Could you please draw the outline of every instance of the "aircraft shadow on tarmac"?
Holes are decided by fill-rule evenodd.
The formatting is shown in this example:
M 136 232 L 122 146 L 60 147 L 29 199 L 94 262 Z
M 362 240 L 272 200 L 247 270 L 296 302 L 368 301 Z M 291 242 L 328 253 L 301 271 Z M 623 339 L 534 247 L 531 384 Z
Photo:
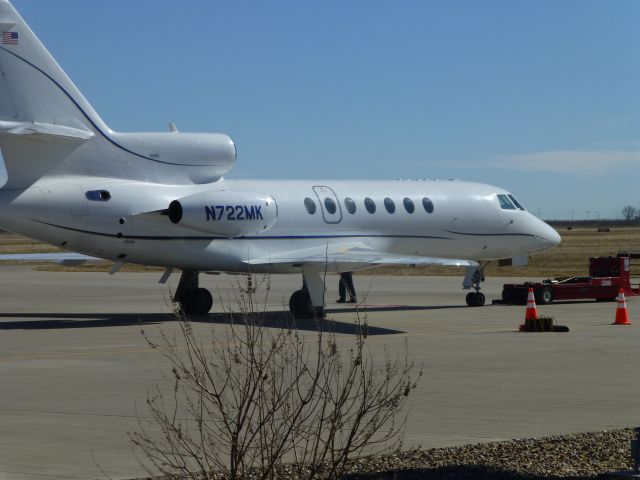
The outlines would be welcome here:
M 176 317 L 172 314 L 134 314 L 124 313 L 112 314 L 90 313 L 0 313 L 0 330 L 36 330 L 59 329 L 116 327 L 139 325 L 157 325 L 175 321 Z M 196 323 L 225 324 L 234 323 L 238 325 L 243 325 L 242 315 L 238 313 L 216 313 L 207 315 L 192 316 L 191 321 Z M 291 315 L 287 312 L 278 312 L 261 313 L 261 324 L 269 329 L 291 325 Z M 340 334 L 353 334 L 357 332 L 358 326 L 352 322 L 343 322 L 325 319 L 324 324 L 327 330 Z M 297 330 L 315 331 L 319 328 L 317 321 L 313 319 L 298 319 L 294 325 Z M 384 335 L 405 333 L 399 330 L 390 329 L 367 325 L 367 335 Z M 10 318 L 14 321 L 2 321 L 3 318 Z

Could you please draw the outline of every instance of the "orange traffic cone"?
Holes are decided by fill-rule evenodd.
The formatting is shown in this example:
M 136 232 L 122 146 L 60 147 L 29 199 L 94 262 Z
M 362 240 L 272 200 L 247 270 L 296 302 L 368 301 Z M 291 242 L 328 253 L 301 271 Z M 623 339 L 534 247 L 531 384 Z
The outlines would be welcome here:
M 619 292 L 617 299 L 618 304 L 617 305 L 615 323 L 614 321 L 613 325 L 629 325 L 631 324 L 629 320 L 624 293 L 624 290 L 620 287 Z
M 538 319 L 537 305 L 536 307 L 534 292 L 532 288 L 529 288 L 528 292 L 527 305 L 525 316 L 525 321 L 530 319 L 534 319 L 534 320 Z
M 527 320 L 537 320 L 538 318 L 537 305 L 536 307 L 534 292 L 532 288 L 529 288 L 528 291 L 527 305 L 525 315 L 525 323 L 520 326 L 520 330 L 523 331 L 525 330 Z

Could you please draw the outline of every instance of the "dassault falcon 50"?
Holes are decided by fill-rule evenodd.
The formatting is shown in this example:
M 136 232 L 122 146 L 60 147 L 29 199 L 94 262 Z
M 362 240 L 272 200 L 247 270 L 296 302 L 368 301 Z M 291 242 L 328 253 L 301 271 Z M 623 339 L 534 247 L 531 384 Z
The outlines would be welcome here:
M 69 260 L 96 257 L 114 261 L 113 273 L 126 262 L 164 267 L 163 283 L 175 268 L 182 272 L 174 298 L 187 313 L 208 313 L 212 306 L 212 294 L 198 283 L 200 272 L 302 273 L 304 286 L 292 294 L 289 307 L 297 317 L 321 313 L 325 305 L 323 273 L 352 271 L 377 265 L 456 265 L 468 268 L 463 285 L 468 290 L 467 304 L 477 306 L 485 303 L 479 288 L 487 262 L 506 258 L 521 264 L 529 255 L 555 246 L 561 240 L 556 231 L 523 208 L 511 192 L 489 185 L 456 181 L 248 181 L 224 179 L 236 161 L 236 147 L 229 136 L 216 133 L 181 133 L 173 126 L 164 133 L 120 133 L 108 127 L 7 0 L 0 0 L 0 71 L 0 143 L 8 181 L 0 191 L 0 227 L 64 248 L 68 253 L 38 257 Z

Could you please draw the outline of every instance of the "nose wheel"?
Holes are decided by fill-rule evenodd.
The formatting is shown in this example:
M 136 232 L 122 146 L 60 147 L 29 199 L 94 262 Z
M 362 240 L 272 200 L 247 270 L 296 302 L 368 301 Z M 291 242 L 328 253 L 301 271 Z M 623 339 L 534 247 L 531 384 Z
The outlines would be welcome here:
M 463 289 L 472 289 L 476 291 L 470 292 L 466 295 L 466 302 L 468 306 L 475 307 L 479 307 L 485 305 L 486 298 L 484 294 L 480 292 L 481 287 L 480 286 L 483 281 L 485 281 L 484 270 L 488 264 L 487 262 L 480 266 L 468 268 L 463 285 Z
M 468 306 L 476 307 L 479 306 L 483 306 L 485 303 L 486 299 L 484 294 L 480 292 L 469 292 L 466 297 L 466 302 Z

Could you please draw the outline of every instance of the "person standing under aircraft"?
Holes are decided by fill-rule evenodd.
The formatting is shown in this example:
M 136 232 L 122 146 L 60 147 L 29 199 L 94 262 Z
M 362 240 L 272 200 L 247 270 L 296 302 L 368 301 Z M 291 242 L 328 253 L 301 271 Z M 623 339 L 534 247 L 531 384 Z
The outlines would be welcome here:
M 354 286 L 352 272 L 340 272 L 339 289 L 339 298 L 335 303 L 357 303 L 357 299 Z M 346 301 L 346 294 L 348 290 L 349 296 L 349 302 Z

